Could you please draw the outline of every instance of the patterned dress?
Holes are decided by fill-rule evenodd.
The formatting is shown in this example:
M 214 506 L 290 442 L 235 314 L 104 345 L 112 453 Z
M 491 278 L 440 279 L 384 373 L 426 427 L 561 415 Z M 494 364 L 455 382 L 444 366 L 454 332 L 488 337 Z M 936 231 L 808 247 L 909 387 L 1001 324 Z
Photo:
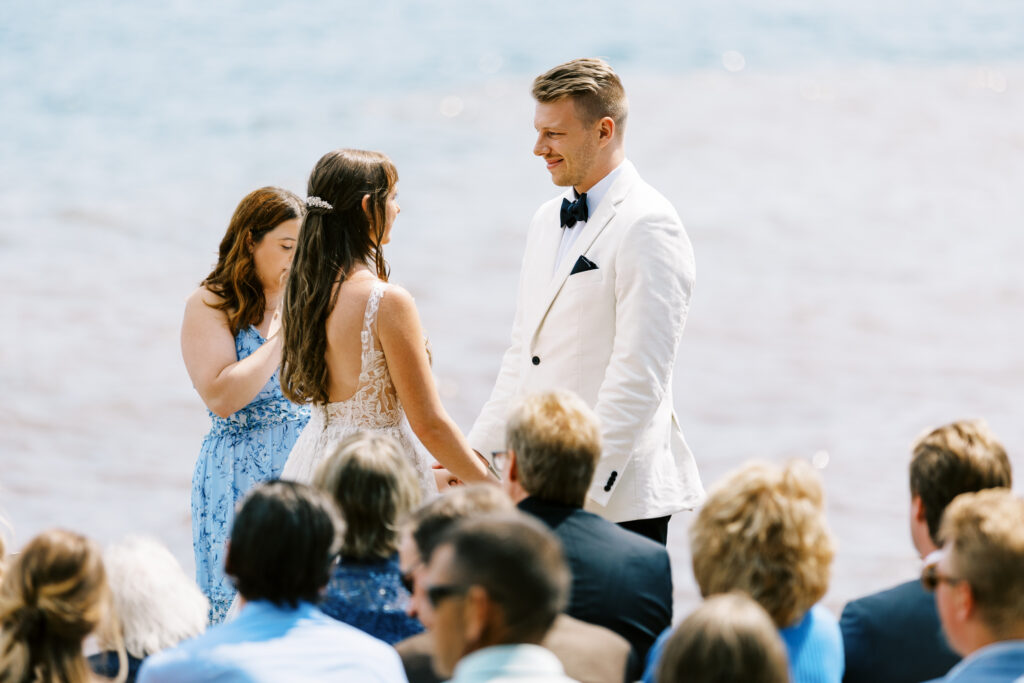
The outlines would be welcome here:
M 279 377 L 276 371 L 251 403 L 225 419 L 211 413 L 212 428 L 203 441 L 192 479 L 192 521 L 197 583 L 210 601 L 210 622 L 215 623 L 222 621 L 235 595 L 234 587 L 224 573 L 226 542 L 230 534 L 236 504 L 256 484 L 279 477 L 291 449 L 309 418 L 308 409 L 291 403 L 282 395 Z M 246 358 L 266 341 L 252 326 L 239 331 L 235 339 L 237 359 Z
M 390 375 L 387 362 L 375 332 L 377 313 L 381 299 L 389 286 L 382 282 L 376 282 L 373 287 L 366 306 L 361 334 L 361 368 L 358 387 L 353 396 L 344 401 L 313 405 L 310 420 L 289 457 L 281 478 L 310 484 L 318 465 L 327 454 L 331 446 L 357 431 L 371 431 L 385 433 L 395 438 L 408 456 L 418 475 L 424 500 L 435 497 L 438 491 L 431 469 L 431 459 L 411 430 Z
M 402 584 L 397 555 L 385 560 L 364 562 L 357 562 L 343 558 L 333 571 L 320 607 L 325 614 L 351 625 L 391 645 L 423 631 L 422 623 L 406 614 L 410 595 Z

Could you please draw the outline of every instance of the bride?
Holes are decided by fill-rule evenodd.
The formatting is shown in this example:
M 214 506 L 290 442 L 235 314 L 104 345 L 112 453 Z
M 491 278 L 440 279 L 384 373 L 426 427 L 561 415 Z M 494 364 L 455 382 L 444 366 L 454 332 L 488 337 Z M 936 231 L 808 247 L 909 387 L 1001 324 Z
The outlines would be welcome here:
M 417 309 L 408 291 L 387 283 L 388 271 L 381 247 L 389 242 L 393 223 L 400 210 L 397 201 L 397 171 L 388 157 L 377 152 L 342 149 L 325 154 L 314 167 L 308 183 L 307 207 L 284 297 L 281 384 L 285 396 L 298 404 L 313 403 L 312 417 L 291 451 L 281 478 L 309 482 L 320 461 L 328 455 L 328 448 L 353 432 L 367 429 L 395 436 L 413 462 L 425 494 L 438 493 L 431 463 L 409 434 L 410 427 L 424 447 L 455 477 L 467 483 L 488 480 L 488 470 L 443 408 L 435 386 Z

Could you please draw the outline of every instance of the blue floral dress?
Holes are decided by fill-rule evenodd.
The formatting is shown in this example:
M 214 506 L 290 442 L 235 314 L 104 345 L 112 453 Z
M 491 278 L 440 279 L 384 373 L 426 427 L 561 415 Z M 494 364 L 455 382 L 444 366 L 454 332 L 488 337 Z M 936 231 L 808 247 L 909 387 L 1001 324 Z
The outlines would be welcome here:
M 212 428 L 203 441 L 192 479 L 192 523 L 197 583 L 210 601 L 210 622 L 215 623 L 222 621 L 235 595 L 235 589 L 224 573 L 226 542 L 230 534 L 236 504 L 256 484 L 279 477 L 294 444 L 309 418 L 308 408 L 297 406 L 283 396 L 277 371 L 249 404 L 225 419 L 211 413 Z M 241 361 L 266 342 L 254 326 L 239 331 L 235 339 L 237 358 Z

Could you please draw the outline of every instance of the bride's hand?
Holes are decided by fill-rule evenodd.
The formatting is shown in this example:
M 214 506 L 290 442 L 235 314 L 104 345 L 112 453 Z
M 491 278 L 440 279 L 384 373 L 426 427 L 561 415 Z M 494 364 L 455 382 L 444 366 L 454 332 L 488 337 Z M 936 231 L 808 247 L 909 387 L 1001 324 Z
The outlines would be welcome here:
M 438 491 L 442 493 L 450 488 L 463 485 L 463 482 L 453 475 L 450 471 L 446 469 L 438 463 L 434 463 L 432 471 Z

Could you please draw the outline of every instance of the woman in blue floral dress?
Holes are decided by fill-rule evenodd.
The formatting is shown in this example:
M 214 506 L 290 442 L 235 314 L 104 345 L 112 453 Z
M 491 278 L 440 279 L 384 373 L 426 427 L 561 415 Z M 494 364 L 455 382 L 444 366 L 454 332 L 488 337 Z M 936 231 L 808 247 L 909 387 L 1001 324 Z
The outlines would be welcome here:
M 212 427 L 203 442 L 192 479 L 192 520 L 197 582 L 210 601 L 210 621 L 215 624 L 223 619 L 236 593 L 223 571 L 225 551 L 237 502 L 257 483 L 278 477 L 294 443 L 308 419 L 308 412 L 283 397 L 277 372 L 281 360 L 280 303 L 304 211 L 302 200 L 286 190 L 269 187 L 250 192 L 239 204 L 221 243 L 217 265 L 187 301 L 181 335 L 182 353 L 189 376 L 211 414 Z

